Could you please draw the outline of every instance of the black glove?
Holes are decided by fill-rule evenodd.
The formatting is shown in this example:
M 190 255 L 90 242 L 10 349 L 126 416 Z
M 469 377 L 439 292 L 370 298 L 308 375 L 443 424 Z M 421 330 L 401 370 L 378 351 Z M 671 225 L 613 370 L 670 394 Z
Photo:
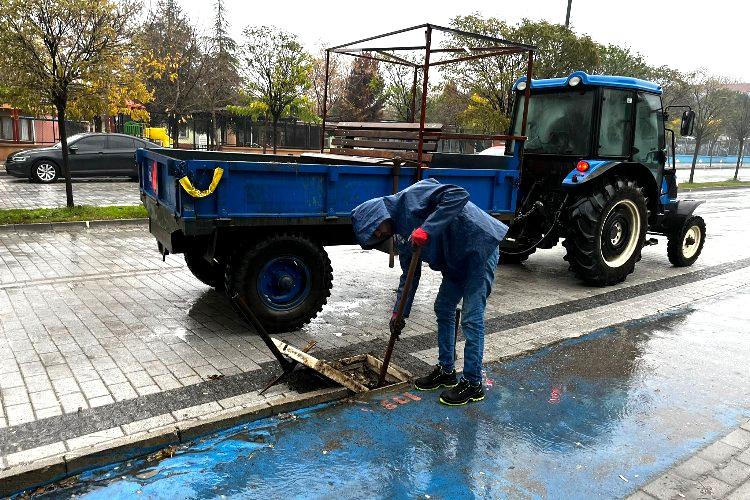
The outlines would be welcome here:
M 404 318 L 398 319 L 396 315 L 393 315 L 390 321 L 389 325 L 390 329 L 390 333 L 398 337 L 406 324 Z

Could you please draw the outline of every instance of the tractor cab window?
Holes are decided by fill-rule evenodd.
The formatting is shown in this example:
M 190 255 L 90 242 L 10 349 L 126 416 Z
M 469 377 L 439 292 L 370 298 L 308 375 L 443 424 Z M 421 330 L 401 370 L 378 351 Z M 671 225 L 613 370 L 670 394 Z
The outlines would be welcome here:
M 633 148 L 633 159 L 646 165 L 659 164 L 659 153 L 664 147 L 664 127 L 661 100 L 658 95 L 640 92 L 637 95 L 635 134 Z
M 634 95 L 632 91 L 609 89 L 603 89 L 598 150 L 598 156 L 618 156 L 625 157 L 629 156 L 632 109 L 634 104 Z
M 528 138 L 524 150 L 529 153 L 587 156 L 590 152 L 593 108 L 595 94 L 593 90 L 584 88 L 551 93 L 532 94 L 530 98 L 526 134 Z M 520 135 L 524 104 L 523 93 L 517 93 L 518 104 L 512 134 Z

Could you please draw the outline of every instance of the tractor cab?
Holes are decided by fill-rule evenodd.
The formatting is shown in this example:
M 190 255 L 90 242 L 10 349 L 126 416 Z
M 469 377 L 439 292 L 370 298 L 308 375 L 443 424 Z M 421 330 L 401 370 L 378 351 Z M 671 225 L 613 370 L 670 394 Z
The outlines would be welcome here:
M 646 233 L 670 235 L 680 230 L 687 215 L 691 215 L 698 203 L 678 202 L 674 165 L 668 168 L 666 116 L 662 103 L 662 88 L 655 83 L 631 77 L 595 75 L 577 72 L 565 77 L 532 81 L 529 89 L 525 76 L 515 82 L 513 89 L 516 96 L 510 136 L 525 136 L 519 191 L 521 202 L 507 238 L 501 248 L 505 262 L 523 261 L 538 248 L 551 248 L 563 237 L 571 268 L 584 279 L 600 284 L 611 284 L 622 281 L 631 272 L 640 256 Z M 683 113 L 682 132 L 689 135 L 694 115 L 689 111 Z M 690 257 L 697 257 L 701 242 L 696 241 Z M 523 96 L 529 90 L 528 111 Z M 513 145 L 510 141 L 505 151 L 513 151 Z

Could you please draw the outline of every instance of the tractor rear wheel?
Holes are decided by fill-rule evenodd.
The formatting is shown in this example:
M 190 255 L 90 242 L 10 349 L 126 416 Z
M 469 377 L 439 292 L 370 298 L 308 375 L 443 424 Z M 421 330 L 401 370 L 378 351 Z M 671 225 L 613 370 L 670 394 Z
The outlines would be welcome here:
M 691 266 L 698 258 L 702 250 L 705 240 L 706 228 L 704 220 L 699 216 L 692 216 L 687 218 L 683 224 L 679 229 L 668 236 L 667 252 L 670 263 L 677 267 L 684 267 Z
M 221 290 L 224 288 L 224 276 L 225 266 L 219 263 L 207 261 L 204 257 L 203 252 L 190 251 L 184 253 L 184 257 L 187 267 L 196 278 L 208 286 Z
M 567 251 L 565 258 L 569 263 L 570 269 L 586 282 L 600 286 L 618 284 L 634 271 L 635 263 L 640 260 L 648 223 L 647 202 L 640 187 L 633 180 L 618 178 L 604 179 L 603 184 L 593 189 L 589 194 L 581 196 L 572 204 L 568 214 L 568 234 L 563 243 Z
M 269 333 L 285 332 L 299 329 L 317 315 L 326 303 L 332 287 L 333 274 L 330 259 L 322 246 L 299 234 L 277 234 L 263 240 L 235 256 L 227 269 L 226 281 L 228 294 L 238 293 L 244 298 L 248 306 Z

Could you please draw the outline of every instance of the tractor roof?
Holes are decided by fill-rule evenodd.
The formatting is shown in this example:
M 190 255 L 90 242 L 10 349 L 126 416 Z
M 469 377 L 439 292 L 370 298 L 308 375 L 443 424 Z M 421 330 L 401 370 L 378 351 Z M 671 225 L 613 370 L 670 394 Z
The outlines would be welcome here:
M 661 94 L 662 90 L 660 86 L 652 82 L 632 77 L 604 75 L 590 75 L 582 71 L 577 71 L 567 77 L 544 79 L 532 79 L 531 89 L 564 88 L 570 86 L 570 80 L 575 77 L 579 77 L 581 85 L 596 86 L 634 90 L 638 90 Z M 516 90 L 519 83 L 527 80 L 525 76 L 518 79 L 514 84 L 513 89 Z

